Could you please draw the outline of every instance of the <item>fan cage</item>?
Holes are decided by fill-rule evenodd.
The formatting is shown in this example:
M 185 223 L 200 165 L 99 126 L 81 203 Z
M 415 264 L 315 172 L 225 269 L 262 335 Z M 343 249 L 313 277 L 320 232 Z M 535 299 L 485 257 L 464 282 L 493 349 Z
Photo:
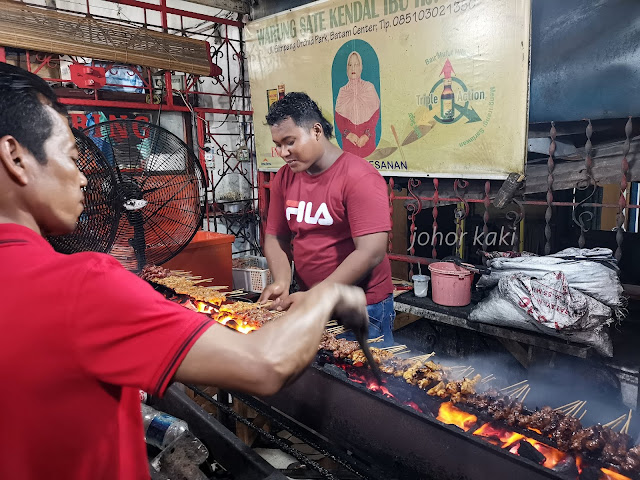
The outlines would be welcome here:
M 70 234 L 61 236 L 52 236 L 47 239 L 57 252 L 68 254 L 86 251 L 106 253 L 110 251 L 115 241 L 120 213 L 120 208 L 116 198 L 116 179 L 113 171 L 100 151 L 92 141 L 79 130 L 73 129 L 75 140 L 79 155 L 77 162 L 77 166 L 87 179 L 87 186 L 85 190 L 85 208 L 79 219 L 76 229 Z
M 94 143 L 114 170 L 117 188 L 116 196 L 121 206 L 130 201 L 130 209 L 122 207 L 115 241 L 110 253 L 129 270 L 138 271 L 148 264 L 161 265 L 179 253 L 192 239 L 202 225 L 206 195 L 205 175 L 199 160 L 188 146 L 171 132 L 157 125 L 137 120 L 118 119 L 90 126 L 83 131 Z M 142 206 L 140 199 L 147 203 Z

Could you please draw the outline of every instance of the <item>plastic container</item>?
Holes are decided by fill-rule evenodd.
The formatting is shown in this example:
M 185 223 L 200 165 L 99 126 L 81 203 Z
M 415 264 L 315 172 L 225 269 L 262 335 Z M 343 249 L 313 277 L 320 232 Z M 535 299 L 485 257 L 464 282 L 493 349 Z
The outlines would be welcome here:
M 471 300 L 471 288 L 473 280 L 473 272 L 448 262 L 437 262 L 429 265 L 428 267 L 431 272 L 432 292 L 432 299 L 437 304 L 445 306 L 465 306 L 469 304 Z
M 195 275 L 214 279 L 210 282 L 201 283 L 202 286 L 232 286 L 232 274 L 231 267 L 232 247 L 235 237 L 231 235 L 212 232 L 199 231 L 188 245 L 177 255 L 161 266 L 165 268 L 188 271 Z
M 272 282 L 272 277 L 265 257 L 255 256 L 246 256 L 241 259 L 250 265 L 242 268 L 232 268 L 233 283 L 234 289 L 242 289 L 249 292 L 260 293 Z
M 143 420 L 143 426 L 145 434 L 145 441 L 149 444 L 161 449 L 163 449 L 179 437 L 183 433 L 189 429 L 187 423 L 182 420 L 165 413 L 157 410 L 145 404 L 141 404 L 141 408 Z
M 413 281 L 414 295 L 417 297 L 426 297 L 428 289 L 429 283 L 429 277 L 426 275 L 413 275 L 412 279 Z

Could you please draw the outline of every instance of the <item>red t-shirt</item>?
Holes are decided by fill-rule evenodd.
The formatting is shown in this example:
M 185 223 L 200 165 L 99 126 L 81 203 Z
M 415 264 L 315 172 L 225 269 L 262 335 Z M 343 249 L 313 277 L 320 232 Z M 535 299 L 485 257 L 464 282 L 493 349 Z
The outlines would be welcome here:
M 166 300 L 145 282 L 126 270 L 111 256 L 96 253 L 58 254 L 40 235 L 25 227 L 13 224 L 0 224 L 0 324 L 2 331 L 0 338 L 0 383 L 2 390 L 0 397 L 0 478 L 15 480 L 57 479 L 70 480 L 102 479 L 109 480 L 149 479 L 140 408 L 139 388 L 161 396 L 189 349 L 210 324 L 211 320 Z
M 378 171 L 365 160 L 347 152 L 343 152 L 333 165 L 319 175 L 311 175 L 305 172 L 294 174 L 286 164 L 279 170 L 272 183 L 266 233 L 286 238 L 293 234 L 293 256 L 297 275 L 304 289 L 310 288 L 328 277 L 355 249 L 353 238 L 374 233 L 391 231 L 391 227 L 386 183 Z M 386 298 L 393 290 L 389 261 L 387 257 L 358 284 L 365 290 L 368 304 L 378 303 Z

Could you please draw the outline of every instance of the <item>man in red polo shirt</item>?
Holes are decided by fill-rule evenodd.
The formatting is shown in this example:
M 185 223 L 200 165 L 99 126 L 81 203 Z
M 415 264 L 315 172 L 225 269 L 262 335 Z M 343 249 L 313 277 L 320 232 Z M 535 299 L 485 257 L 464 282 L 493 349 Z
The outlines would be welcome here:
M 393 345 L 392 329 L 395 315 L 390 264 L 386 254 L 391 227 L 387 186 L 379 172 L 364 159 L 342 150 L 331 142 L 332 126 L 323 116 L 317 104 L 305 93 L 293 92 L 272 105 L 266 118 L 278 153 L 287 163 L 277 173 L 272 183 L 265 241 L 265 253 L 275 280 L 262 294 L 261 301 L 273 298 L 275 307 L 286 308 L 296 297 L 288 295 L 291 276 L 290 261 L 293 257 L 298 283 L 304 291 L 325 280 L 361 286 L 365 290 L 369 315 L 369 337 L 385 336 L 382 346 Z M 290 246 L 293 238 L 293 251 Z
M 312 361 L 328 318 L 337 315 L 363 327 L 367 322 L 364 293 L 358 289 L 326 283 L 317 287 L 314 298 L 299 303 L 292 312 L 246 336 L 170 302 L 108 255 L 89 253 L 58 255 L 42 236 L 71 233 L 83 209 L 83 190 L 88 182 L 76 166 L 78 152 L 64 112 L 46 82 L 23 70 L 0 63 L 0 363 L 2 426 L 0 430 L 0 478 L 9 480 L 64 479 L 149 479 L 138 389 L 161 396 L 171 381 L 207 384 L 257 394 L 272 394 L 293 378 Z

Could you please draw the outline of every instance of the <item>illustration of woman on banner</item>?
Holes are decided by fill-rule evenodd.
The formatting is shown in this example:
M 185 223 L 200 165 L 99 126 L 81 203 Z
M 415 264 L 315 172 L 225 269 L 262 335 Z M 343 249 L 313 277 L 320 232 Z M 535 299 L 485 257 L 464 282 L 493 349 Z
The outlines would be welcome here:
M 355 48 L 353 40 L 344 46 L 350 46 L 352 50 L 348 53 L 347 62 L 347 82 L 339 89 L 335 103 L 335 121 L 342 149 L 364 158 L 370 155 L 376 149 L 379 131 L 378 125 L 380 118 L 380 98 L 376 86 L 371 82 L 362 78 L 364 66 L 363 57 Z M 361 41 L 369 49 L 377 68 L 377 59 L 371 46 Z M 379 87 L 379 75 L 376 79 Z M 335 70 L 334 72 L 334 89 L 335 87 Z M 379 68 L 372 69 L 377 73 Z

